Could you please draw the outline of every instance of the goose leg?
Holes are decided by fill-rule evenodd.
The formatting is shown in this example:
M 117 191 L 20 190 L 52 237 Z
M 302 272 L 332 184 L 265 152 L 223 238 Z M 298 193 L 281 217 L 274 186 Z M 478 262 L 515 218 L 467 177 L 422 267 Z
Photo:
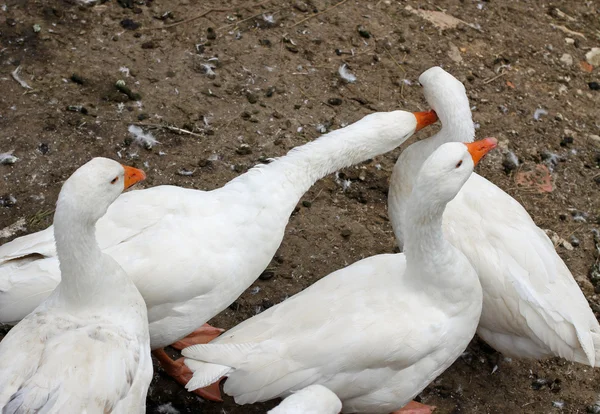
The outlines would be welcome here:
M 191 371 L 184 363 L 184 358 L 180 358 L 176 360 L 171 359 L 162 348 L 152 351 L 152 354 L 156 357 L 164 371 L 177 382 L 182 385 L 185 386 L 194 374 Z M 192 392 L 209 401 L 222 402 L 221 392 L 219 387 L 220 381 L 217 382 L 207 387 L 198 389 Z
M 181 350 L 187 347 L 198 344 L 204 344 L 208 343 L 215 338 L 221 334 L 225 330 L 220 328 L 216 328 L 206 323 L 201 327 L 197 329 L 187 336 L 181 340 L 174 343 L 175 344 L 170 345 L 177 350 Z
M 436 406 L 430 406 L 419 403 L 415 401 L 411 401 L 405 406 L 399 410 L 398 410 L 390 414 L 431 414 L 435 410 Z

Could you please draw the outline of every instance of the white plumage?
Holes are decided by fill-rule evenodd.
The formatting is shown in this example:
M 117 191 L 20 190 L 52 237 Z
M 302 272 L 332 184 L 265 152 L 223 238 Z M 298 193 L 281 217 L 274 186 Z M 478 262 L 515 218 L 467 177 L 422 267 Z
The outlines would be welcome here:
M 542 358 L 556 356 L 593 366 L 600 364 L 600 327 L 582 292 L 546 234 L 538 228 L 524 208 L 509 195 L 481 176 L 473 174 L 453 201 L 448 204 L 444 217 L 443 226 L 445 235 L 451 243 L 465 254 L 478 273 L 483 289 L 483 309 L 478 331 L 479 336 L 501 353 L 514 357 Z M 445 142 L 469 142 L 473 140 L 474 131 L 468 99 L 461 83 L 438 66 L 423 72 L 420 78 L 428 102 L 437 113 L 442 123 L 442 130 L 434 136 L 411 145 L 401 155 L 395 166 L 390 186 L 389 201 L 390 217 L 400 244 L 404 238 L 404 225 L 410 220 L 404 215 L 407 208 L 406 198 L 412 193 L 415 172 L 428 155 Z
M 350 126 L 325 135 L 315 141 L 294 149 L 270 164 L 256 167 L 218 189 L 208 192 L 169 186 L 161 186 L 126 193 L 117 199 L 97 225 L 97 237 L 101 249 L 115 259 L 131 277 L 147 303 L 152 349 L 161 348 L 181 339 L 224 309 L 251 285 L 267 266 L 282 240 L 289 217 L 300 198 L 316 180 L 341 168 L 352 165 L 393 149 L 402 143 L 418 129 L 436 120 L 401 111 L 370 114 Z M 61 279 L 51 229 L 18 238 L 0 247 L 0 323 L 16 323 L 48 296 Z
M 339 414 L 342 408 L 342 404 L 338 397 L 327 388 L 317 384 L 314 384 L 292 394 L 285 399 L 276 407 L 268 412 L 268 414 Z
M 465 257 L 442 237 L 441 219 L 445 204 L 454 197 L 473 169 L 473 162 L 465 144 L 449 143 L 431 156 L 419 174 L 417 190 L 410 196 L 410 218 L 414 224 L 407 229 L 409 235 L 406 254 L 387 254 L 370 257 L 330 274 L 298 294 L 229 330 L 208 344 L 191 346 L 183 350 L 185 362 L 195 374 L 188 384 L 189 389 L 205 386 L 227 375 L 224 390 L 240 404 L 253 403 L 287 395 L 313 384 L 323 385 L 337 395 L 343 404 L 343 412 L 389 413 L 405 405 L 453 362 L 464 350 L 475 332 L 481 309 L 481 288 L 476 274 Z
M 119 265 L 110 257 L 101 253 L 95 240 L 94 224 L 126 186 L 145 177 L 142 172 L 103 158 L 95 158 L 77 170 L 64 184 L 57 205 L 54 226 L 63 279 L 51 295 L 29 315 L 13 328 L 0 343 L 0 407 L 4 414 L 42 412 L 47 413 L 145 413 L 145 400 L 152 373 L 146 310 L 142 297 Z

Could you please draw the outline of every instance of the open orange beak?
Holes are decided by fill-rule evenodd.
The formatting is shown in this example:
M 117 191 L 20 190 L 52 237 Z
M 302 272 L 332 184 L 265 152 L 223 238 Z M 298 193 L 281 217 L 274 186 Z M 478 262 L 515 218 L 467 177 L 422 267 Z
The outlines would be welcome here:
M 465 143 L 472 158 L 475 165 L 491 150 L 497 146 L 497 138 L 485 138 L 471 143 Z
M 127 189 L 146 178 L 145 172 L 139 169 L 123 165 L 124 171 L 125 171 L 124 178 L 124 189 Z
M 412 112 L 417 121 L 417 126 L 415 132 L 431 124 L 436 122 L 438 119 L 437 115 L 434 110 L 422 112 Z

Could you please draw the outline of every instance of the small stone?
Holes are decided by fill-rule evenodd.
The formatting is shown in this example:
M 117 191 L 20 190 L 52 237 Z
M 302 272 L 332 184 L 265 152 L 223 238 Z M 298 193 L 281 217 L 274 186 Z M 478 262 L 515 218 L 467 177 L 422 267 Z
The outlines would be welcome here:
M 121 21 L 120 24 L 124 29 L 129 30 L 134 30 L 138 29 L 141 25 L 141 24 L 135 22 L 131 19 L 125 19 Z
M 580 245 L 580 241 L 577 237 L 573 235 L 570 239 L 570 244 L 574 247 L 578 247 Z
M 571 45 L 573 45 L 575 42 L 576 41 L 572 38 L 566 37 L 565 40 L 566 44 Z
M 272 87 L 268 87 L 265 93 L 265 96 L 268 97 L 272 97 L 275 92 L 275 87 L 271 86 Z
M 17 201 L 15 197 L 11 194 L 6 194 L 2 196 L 0 196 L 0 206 L 9 208 L 15 205 Z
M 49 151 L 49 146 L 45 143 L 41 143 L 38 147 L 38 151 L 43 155 L 47 154 Z
M 272 42 L 268 39 L 260 39 L 259 42 L 259 44 L 266 47 L 270 47 L 272 46 Z
M 341 98 L 337 98 L 337 97 L 335 98 L 329 98 L 328 101 L 329 104 L 334 106 L 338 106 L 342 104 L 342 102 L 343 102 Z
M 151 40 L 141 44 L 141 48 L 144 49 L 154 49 L 158 47 L 158 43 L 153 40 Z
M 71 79 L 72 82 L 82 85 L 86 82 L 84 80 L 80 75 L 73 73 L 75 74 L 72 74 L 70 79 Z
M 600 48 L 593 47 L 586 55 L 586 61 L 591 65 L 597 67 L 595 66 L 600 66 Z
M 562 55 L 560 59 L 561 63 L 562 63 L 567 66 L 572 66 L 573 62 L 573 59 L 571 55 L 567 53 L 566 53 Z
M 301 1 L 295 1 L 293 7 L 296 9 L 301 12 L 305 13 L 309 11 L 307 4 Z
M 266 269 L 259 277 L 260 280 L 269 280 L 273 278 L 275 274 L 274 270 Z
M 369 39 L 371 36 L 370 32 L 365 28 L 363 26 L 359 25 L 358 27 L 357 25 L 357 30 L 360 36 L 364 38 Z
M 181 176 L 192 176 L 194 172 L 189 170 L 185 168 L 181 168 L 181 169 L 177 171 L 177 174 Z
M 312 202 L 307 200 L 303 200 L 305 201 L 302 201 L 302 205 L 307 208 L 310 208 L 312 206 Z
M 564 147 L 568 146 L 568 145 L 573 143 L 574 141 L 573 137 L 569 136 L 564 136 L 566 137 L 563 137 L 560 143 L 560 146 Z
M 140 113 L 137 118 L 138 118 L 139 121 L 142 121 L 150 118 L 150 116 L 148 114 L 144 113 Z
M 600 83 L 593 81 L 591 82 L 589 82 L 588 85 L 591 90 L 600 90 Z
M 209 27 L 207 29 L 207 39 L 210 40 L 215 40 L 217 37 L 216 33 L 214 29 L 215 28 Z
M 248 155 L 252 153 L 252 150 L 248 144 L 242 144 L 236 149 L 236 153 L 239 155 Z
M 592 134 L 589 134 L 588 137 L 590 139 L 593 141 L 594 141 L 599 144 L 600 144 L 600 136 Z
M 341 231 L 341 236 L 345 238 L 349 238 L 351 236 L 352 232 L 350 229 L 346 228 Z
M 258 98 L 256 94 L 252 92 L 248 91 L 246 94 L 247 99 L 249 103 L 254 104 L 257 102 L 258 102 Z

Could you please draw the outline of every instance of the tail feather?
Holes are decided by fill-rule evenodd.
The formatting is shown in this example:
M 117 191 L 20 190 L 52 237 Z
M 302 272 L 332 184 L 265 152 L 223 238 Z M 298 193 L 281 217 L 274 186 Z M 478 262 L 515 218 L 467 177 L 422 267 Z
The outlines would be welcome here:
M 193 373 L 193 377 L 187 382 L 186 389 L 189 391 L 193 391 L 197 389 L 206 387 L 214 383 L 231 371 L 231 368 L 227 366 L 202 362 L 187 358 L 185 358 L 184 361 L 186 365 Z

